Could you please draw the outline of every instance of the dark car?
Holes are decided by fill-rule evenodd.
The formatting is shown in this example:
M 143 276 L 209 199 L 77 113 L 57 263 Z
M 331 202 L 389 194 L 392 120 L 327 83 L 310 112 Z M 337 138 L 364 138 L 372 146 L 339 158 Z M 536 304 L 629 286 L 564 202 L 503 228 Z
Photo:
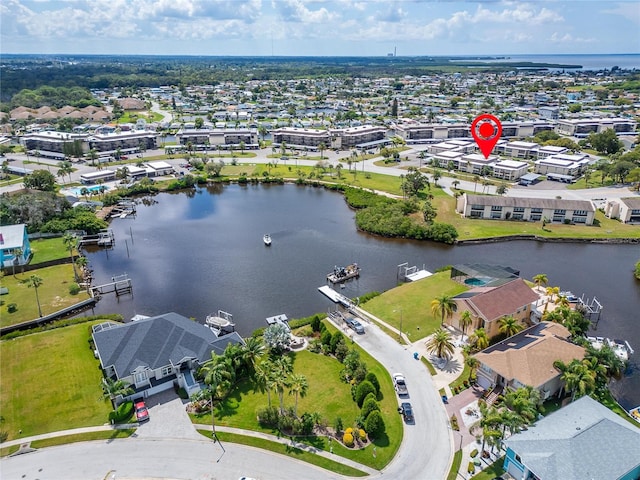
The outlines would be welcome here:
M 138 422 L 141 422 L 149 420 L 149 415 L 148 410 L 144 402 L 144 401 L 141 400 L 135 403 L 135 410 L 136 418 Z
M 356 319 L 352 317 L 348 317 L 345 321 L 346 321 L 347 325 L 357 333 L 359 334 L 363 334 L 364 332 L 364 328 L 362 324 Z
M 399 408 L 400 413 L 402 414 L 404 419 L 406 423 L 413 423 L 414 421 L 414 417 L 412 408 L 411 404 L 407 402 L 402 402 Z

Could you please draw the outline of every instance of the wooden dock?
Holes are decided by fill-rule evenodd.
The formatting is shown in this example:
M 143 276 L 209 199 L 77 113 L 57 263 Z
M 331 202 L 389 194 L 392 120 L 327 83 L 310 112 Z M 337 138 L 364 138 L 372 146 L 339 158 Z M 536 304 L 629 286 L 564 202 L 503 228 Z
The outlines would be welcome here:
M 126 273 L 122 275 L 112 277 L 112 282 L 92 287 L 91 289 L 93 296 L 97 296 L 110 293 L 115 293 L 117 297 L 128 294 L 133 294 L 132 282 Z
M 108 247 L 112 246 L 115 242 L 115 237 L 111 229 L 101 230 L 97 235 L 85 235 L 81 237 L 78 241 L 78 247 L 86 245 L 96 245 L 104 247 Z

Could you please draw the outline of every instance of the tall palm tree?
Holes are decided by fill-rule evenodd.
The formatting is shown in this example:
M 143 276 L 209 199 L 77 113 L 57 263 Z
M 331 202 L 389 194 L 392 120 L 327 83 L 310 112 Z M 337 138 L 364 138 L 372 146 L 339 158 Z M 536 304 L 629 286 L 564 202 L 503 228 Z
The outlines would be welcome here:
M 539 291 L 544 284 L 544 286 L 548 285 L 548 278 L 546 274 L 543 273 L 535 275 L 532 280 Z
M 243 362 L 247 369 L 249 374 L 252 374 L 255 370 L 258 359 L 262 356 L 265 350 L 265 347 L 261 339 L 256 337 L 250 337 L 245 340 L 244 344 L 241 348 L 241 357 Z
M 578 360 L 574 360 L 567 365 L 560 361 L 554 362 L 554 367 L 561 371 L 561 379 L 564 383 L 565 389 L 572 393 L 572 401 L 574 401 L 577 396 L 581 396 L 592 393 L 595 389 L 595 375 L 588 367 Z
M 436 297 L 431 303 L 431 311 L 434 316 L 441 315 L 441 324 L 443 327 L 445 317 L 450 318 L 456 310 L 456 304 L 452 297 L 445 294 Z
M 292 374 L 290 377 L 289 388 L 290 394 L 294 394 L 295 398 L 294 415 L 297 416 L 297 411 L 298 397 L 303 398 L 305 397 L 308 391 L 308 384 L 307 379 L 304 375 L 300 374 Z
M 484 328 L 479 328 L 474 331 L 471 337 L 471 341 L 477 350 L 483 350 L 489 346 L 489 339 Z
M 39 300 L 38 289 L 43 283 L 43 279 L 40 277 L 34 274 L 33 274 L 29 277 L 28 284 L 28 288 L 33 287 L 35 291 L 37 304 L 39 313 L 39 317 L 43 317 L 41 307 Z
M 271 408 L 271 392 L 274 387 L 273 374 L 273 368 L 272 364 L 268 361 L 264 361 L 256 366 L 253 377 L 260 392 L 266 392 L 268 400 L 268 407 Z
M 321 159 L 323 159 L 323 154 L 326 149 L 326 146 L 324 142 L 320 142 L 318 146 L 318 150 L 319 150 L 321 155 Z
M 468 379 L 470 382 L 474 374 L 480 366 L 480 361 L 474 357 L 472 356 L 467 356 L 465 360 L 465 363 L 468 368 L 469 366 L 469 375 Z
M 507 315 L 502 317 L 498 320 L 499 332 L 506 334 L 507 337 L 510 337 L 521 331 L 523 328 L 522 324 L 512 315 Z
M 455 349 L 451 335 L 447 330 L 440 328 L 431 337 L 425 344 L 427 351 L 436 355 L 437 357 L 447 359 L 454 355 Z
M 272 362 L 273 368 L 273 377 L 274 386 L 279 396 L 280 414 L 284 413 L 284 392 L 289 386 L 289 376 L 293 369 L 291 358 L 287 356 L 279 356 Z
M 459 324 L 462 330 L 463 335 L 463 339 L 464 341 L 464 336 L 466 333 L 466 329 L 470 326 L 472 322 L 472 318 L 471 313 L 469 310 L 464 310 L 461 314 L 459 322 Z
M 63 237 L 63 245 L 67 248 L 69 252 L 74 274 L 74 278 L 77 283 L 78 280 L 78 276 L 74 260 L 74 250 L 77 246 L 78 240 L 77 236 L 69 233 L 65 233 Z

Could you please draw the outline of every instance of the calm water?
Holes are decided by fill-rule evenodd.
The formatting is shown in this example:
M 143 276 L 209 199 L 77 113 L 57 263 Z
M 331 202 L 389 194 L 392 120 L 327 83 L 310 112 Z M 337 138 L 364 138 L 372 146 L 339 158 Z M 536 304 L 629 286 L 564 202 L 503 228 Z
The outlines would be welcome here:
M 508 56 L 504 59 L 496 60 L 495 62 L 503 62 L 516 61 L 546 63 L 559 64 L 581 65 L 582 69 L 571 69 L 571 71 L 588 70 L 597 70 L 610 69 L 615 66 L 617 66 L 622 69 L 640 69 L 640 54 L 591 54 L 543 55 L 512 55 Z
M 640 355 L 640 282 L 635 282 L 632 275 L 633 264 L 640 258 L 640 249 L 637 245 L 559 244 L 520 242 L 451 247 L 430 243 L 377 238 L 357 231 L 354 224 L 354 213 L 347 207 L 342 195 L 310 187 L 284 186 L 231 186 L 199 189 L 195 194 L 163 193 L 140 205 L 136 219 L 117 219 L 111 222 L 117 241 L 113 250 L 88 253 L 96 284 L 108 282 L 111 276 L 127 273 L 133 281 L 134 297 L 105 295 L 95 308 L 96 312 L 118 312 L 129 318 L 136 314 L 157 315 L 171 310 L 203 322 L 206 315 L 221 309 L 232 313 L 240 334 L 247 335 L 266 324 L 265 317 L 283 313 L 294 319 L 327 310 L 333 304 L 317 291 L 335 266 L 356 262 L 362 267 L 361 279 L 348 283 L 342 294 L 353 297 L 375 290 L 384 292 L 397 284 L 397 266 L 405 262 L 432 271 L 443 265 L 461 263 L 485 263 L 505 265 L 520 269 L 522 277 L 530 279 L 537 273 L 546 273 L 551 284 L 579 295 L 596 296 L 605 306 L 598 328 L 598 335 L 627 339 L 636 350 L 635 363 Z M 640 375 L 635 373 L 616 387 L 620 401 L 627 407 L 640 405 Z M 267 248 L 262 241 L 263 233 L 270 233 L 274 242 Z

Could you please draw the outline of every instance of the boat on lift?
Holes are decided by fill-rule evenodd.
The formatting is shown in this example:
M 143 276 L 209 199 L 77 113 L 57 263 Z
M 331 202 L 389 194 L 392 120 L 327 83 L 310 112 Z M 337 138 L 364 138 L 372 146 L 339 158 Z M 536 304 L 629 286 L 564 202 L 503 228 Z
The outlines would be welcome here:
M 206 317 L 205 323 L 216 335 L 221 336 L 228 333 L 235 331 L 235 323 L 232 322 L 233 317 L 230 313 L 220 310 L 218 310 L 217 314 L 211 314 Z

